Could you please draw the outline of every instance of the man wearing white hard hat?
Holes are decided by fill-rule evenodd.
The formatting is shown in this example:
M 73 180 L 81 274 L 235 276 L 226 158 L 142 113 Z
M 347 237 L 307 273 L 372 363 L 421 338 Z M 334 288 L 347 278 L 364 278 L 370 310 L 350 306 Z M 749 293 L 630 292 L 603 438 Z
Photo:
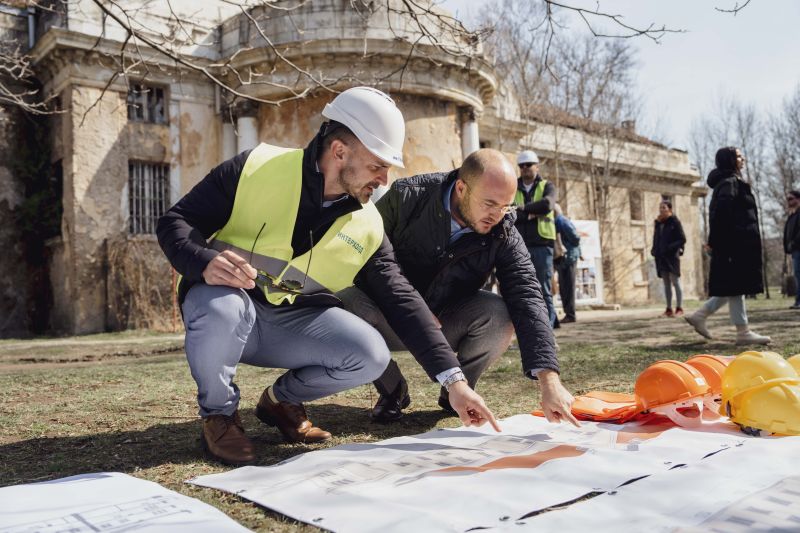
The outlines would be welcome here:
M 515 199 L 517 210 L 516 226 L 529 250 L 548 311 L 551 326 L 557 327 L 557 317 L 553 303 L 552 293 L 553 260 L 556 234 L 554 210 L 556 199 L 556 190 L 552 183 L 542 178 L 539 172 L 539 160 L 537 154 L 529 149 L 518 154 L 517 162 L 520 172 Z
M 327 120 L 305 150 L 261 144 L 216 167 L 160 219 L 157 230 L 160 245 L 181 277 L 177 288 L 186 330 L 185 350 L 193 378 L 197 382 L 202 446 L 214 459 L 233 465 L 255 461 L 254 446 L 245 433 L 238 412 L 240 392 L 233 380 L 238 363 L 288 370 L 262 393 L 255 414 L 265 424 L 277 427 L 287 442 L 313 443 L 328 440 L 332 435 L 310 423 L 303 404 L 377 379 L 388 365 L 389 351 L 379 332 L 343 308 L 335 293 L 351 285 L 357 273 L 370 270 L 371 290 L 392 325 L 432 379 L 459 362 L 424 302 L 402 274 L 384 232 L 381 216 L 369 199 L 377 187 L 386 184 L 390 166 L 403 166 L 402 149 L 405 132 L 403 116 L 390 97 L 373 88 L 355 87 L 340 94 L 321 112 Z M 450 397 L 464 424 L 480 425 L 487 421 L 499 430 L 493 416 L 479 395 L 462 383 Z

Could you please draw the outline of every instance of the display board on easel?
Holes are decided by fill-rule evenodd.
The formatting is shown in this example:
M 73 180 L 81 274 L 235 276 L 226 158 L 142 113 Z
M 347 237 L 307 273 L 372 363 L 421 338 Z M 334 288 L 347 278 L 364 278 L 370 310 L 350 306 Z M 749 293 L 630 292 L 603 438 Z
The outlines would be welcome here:
M 571 220 L 576 228 L 581 240 L 580 244 L 581 248 L 582 258 L 576 265 L 576 281 L 575 285 L 577 305 L 600 305 L 604 303 L 603 291 L 602 256 L 600 244 L 599 223 L 595 220 Z M 554 301 L 557 305 L 561 305 L 558 291 L 554 291 Z

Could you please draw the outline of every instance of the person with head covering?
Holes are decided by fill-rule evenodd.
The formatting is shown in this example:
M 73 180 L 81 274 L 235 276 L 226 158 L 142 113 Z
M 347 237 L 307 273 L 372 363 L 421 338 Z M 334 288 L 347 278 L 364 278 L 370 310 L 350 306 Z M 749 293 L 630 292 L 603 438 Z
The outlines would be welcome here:
M 702 336 L 711 340 L 712 336 L 707 328 L 706 319 L 724 305 L 728 303 L 731 322 L 736 326 L 736 345 L 771 343 L 770 337 L 757 334 L 750 329 L 746 312 L 744 295 L 763 293 L 762 248 L 756 201 L 750 184 L 743 180 L 741 171 L 744 166 L 745 158 L 739 149 L 732 146 L 718 149 L 715 158 L 716 167 L 709 174 L 707 182 L 713 191 L 709 209 L 709 236 L 707 246 L 711 259 L 708 289 L 711 297 L 697 312 L 683 318 Z
M 655 222 L 651 254 L 655 259 L 657 275 L 663 280 L 666 303 L 666 309 L 662 316 L 669 317 L 683 315 L 682 302 L 682 290 L 680 282 L 680 255 L 682 255 L 686 239 L 681 223 L 677 217 L 673 214 L 671 201 L 663 200 L 659 206 L 659 214 Z M 673 286 L 675 291 L 676 305 L 674 313 L 672 307 L 672 290 Z
M 514 201 L 517 207 L 516 228 L 522 237 L 531 256 L 535 271 L 547 308 L 551 326 L 560 327 L 553 303 L 552 294 L 553 263 L 556 234 L 555 219 L 553 210 L 557 199 L 557 192 L 554 182 L 545 179 L 539 174 L 540 162 L 537 154 L 531 150 L 526 150 L 519 153 L 517 160 L 519 175 Z
M 212 458 L 230 465 L 248 464 L 255 460 L 255 448 L 239 416 L 240 391 L 234 380 L 239 364 L 288 370 L 263 391 L 254 411 L 258 420 L 278 428 L 287 442 L 311 444 L 330 440 L 331 434 L 310 422 L 303 404 L 370 382 L 382 375 L 390 360 L 389 350 L 379 333 L 363 320 L 343 309 L 335 293 L 353 284 L 356 274 L 369 273 L 366 286 L 390 324 L 432 379 L 449 369 L 460 370 L 460 363 L 420 295 L 403 275 L 383 227 L 381 215 L 370 200 L 377 187 L 387 184 L 389 167 L 401 165 L 406 123 L 392 98 L 371 87 L 353 87 L 337 95 L 321 112 L 326 121 L 305 149 L 283 148 L 262 143 L 217 166 L 159 219 L 157 233 L 161 248 L 181 276 L 177 289 L 186 332 L 185 349 L 191 373 L 196 383 L 199 413 L 202 418 L 201 445 Z M 448 386 L 450 406 L 466 425 L 489 423 L 500 429 L 482 398 L 463 381 L 454 381 Z

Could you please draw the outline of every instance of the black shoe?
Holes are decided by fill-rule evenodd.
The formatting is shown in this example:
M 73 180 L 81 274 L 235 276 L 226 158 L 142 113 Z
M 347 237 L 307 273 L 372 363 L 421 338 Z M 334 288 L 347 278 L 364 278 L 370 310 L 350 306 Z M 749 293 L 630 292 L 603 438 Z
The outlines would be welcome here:
M 396 391 L 390 395 L 380 395 L 378 400 L 371 413 L 371 420 L 378 423 L 389 423 L 400 419 L 403 415 L 402 409 L 407 408 L 411 402 L 406 382 L 402 381 L 400 385 Z
M 440 395 L 437 403 L 443 410 L 449 413 L 454 416 L 459 416 L 455 409 L 451 406 L 447 392 L 443 389 Z
M 563 317 L 565 318 L 560 319 L 560 323 L 564 324 L 565 323 L 572 323 L 576 322 L 576 318 L 567 316 Z

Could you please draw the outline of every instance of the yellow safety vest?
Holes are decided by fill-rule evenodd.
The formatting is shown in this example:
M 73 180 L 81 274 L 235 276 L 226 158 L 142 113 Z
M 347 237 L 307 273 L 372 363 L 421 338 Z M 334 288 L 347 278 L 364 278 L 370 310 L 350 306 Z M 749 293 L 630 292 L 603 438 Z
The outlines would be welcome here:
M 212 237 L 209 246 L 219 251 L 232 250 L 246 260 L 261 273 L 260 280 L 271 279 L 270 283 L 258 283 L 270 303 L 278 305 L 286 301 L 293 304 L 298 294 L 334 293 L 352 285 L 356 275 L 381 244 L 384 234 L 382 218 L 372 202 L 363 204 L 363 208 L 341 216 L 309 251 L 293 259 L 291 242 L 301 197 L 303 150 L 276 147 L 262 143 L 251 152 L 244 166 L 238 185 L 231 217 L 222 229 Z
M 537 215 L 537 228 L 539 235 L 543 238 L 551 240 L 555 240 L 556 236 L 556 229 L 554 219 L 554 213 L 552 210 L 543 215 Z M 543 198 L 545 186 L 548 180 L 541 179 L 537 185 L 534 191 L 532 202 L 540 201 Z M 525 199 L 523 191 L 517 189 L 515 196 L 515 204 L 521 206 L 525 206 Z

